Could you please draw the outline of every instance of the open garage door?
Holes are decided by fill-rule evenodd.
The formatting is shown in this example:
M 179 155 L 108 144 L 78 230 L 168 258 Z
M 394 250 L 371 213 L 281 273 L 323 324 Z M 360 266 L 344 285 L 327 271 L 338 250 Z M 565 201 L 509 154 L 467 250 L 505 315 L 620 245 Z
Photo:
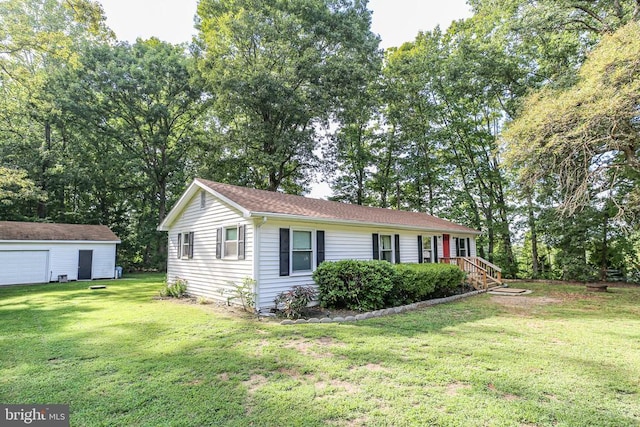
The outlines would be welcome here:
M 29 283 L 45 283 L 49 281 L 48 272 L 48 265 L 49 251 L 0 251 L 0 285 L 28 284 Z

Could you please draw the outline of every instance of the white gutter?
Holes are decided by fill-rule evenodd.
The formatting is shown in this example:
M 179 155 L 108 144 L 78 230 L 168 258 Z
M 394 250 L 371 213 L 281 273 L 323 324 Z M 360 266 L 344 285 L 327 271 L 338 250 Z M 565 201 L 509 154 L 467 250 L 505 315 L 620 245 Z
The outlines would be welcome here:
M 250 212 L 250 217 L 266 217 L 278 219 L 294 220 L 306 222 L 323 223 L 342 224 L 366 227 L 386 227 L 407 230 L 419 230 L 427 232 L 434 232 L 450 234 L 460 233 L 465 234 L 472 234 L 481 235 L 482 233 L 478 231 L 470 229 L 466 230 L 449 229 L 441 228 L 431 228 L 388 223 L 366 222 L 355 220 L 345 220 L 332 218 L 312 217 L 300 215 L 281 214 L 277 213 L 263 212 Z

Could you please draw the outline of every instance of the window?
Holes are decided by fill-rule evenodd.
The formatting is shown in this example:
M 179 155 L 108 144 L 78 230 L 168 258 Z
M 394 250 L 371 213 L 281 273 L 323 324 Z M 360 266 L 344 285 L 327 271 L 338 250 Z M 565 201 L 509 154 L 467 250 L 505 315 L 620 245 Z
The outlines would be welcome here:
M 432 262 L 432 240 L 431 236 L 423 236 L 422 239 L 422 252 L 423 262 L 428 263 Z
M 216 243 L 215 256 L 217 260 L 219 258 L 245 260 L 245 249 L 246 224 L 240 224 L 228 227 L 221 227 L 216 230 Z
M 237 257 L 238 253 L 238 227 L 232 227 L 230 228 L 224 228 L 224 257 Z
M 178 234 L 177 253 L 177 258 L 193 258 L 193 254 L 194 234 L 193 232 L 182 233 Z
M 292 230 L 288 228 L 279 228 L 279 276 L 288 276 L 293 273 L 303 273 L 313 271 L 314 267 L 318 265 L 325 260 L 325 232 L 321 230 Z M 315 234 L 315 243 L 313 240 Z
M 458 243 L 458 256 L 461 257 L 465 257 L 467 256 L 466 239 L 464 238 L 459 238 L 457 239 Z
M 200 194 L 200 208 L 202 209 L 206 207 L 206 193 L 203 191 L 201 191 Z
M 291 247 L 292 255 L 292 272 L 301 271 L 312 271 L 312 265 L 313 252 L 312 247 L 312 231 L 302 231 L 294 230 L 292 233 L 292 243 Z
M 392 239 L 391 235 L 380 235 L 380 260 L 385 260 L 392 263 L 392 251 L 393 253 L 392 244 Z

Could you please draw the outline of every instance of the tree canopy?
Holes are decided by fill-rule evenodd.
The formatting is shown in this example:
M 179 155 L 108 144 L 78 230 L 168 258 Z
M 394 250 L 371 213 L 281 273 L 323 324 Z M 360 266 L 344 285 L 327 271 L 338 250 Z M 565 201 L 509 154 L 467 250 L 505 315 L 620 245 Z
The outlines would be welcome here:
M 115 40 L 99 3 L 87 0 L 7 0 L 0 2 L 0 219 L 107 224 L 123 239 L 117 254 L 126 268 L 165 268 L 165 237 L 155 228 L 194 176 L 298 195 L 309 191 L 317 180 L 331 185 L 333 199 L 351 203 L 428 212 L 479 229 L 478 254 L 503 267 L 506 276 L 559 278 L 587 280 L 605 279 L 611 269 L 640 280 L 640 225 L 639 116 L 640 0 L 469 0 L 474 12 L 470 18 L 417 34 L 413 40 L 383 52 L 372 29 L 367 0 L 201 0 L 195 18 L 197 37 L 190 45 L 172 45 L 153 38 L 131 44 Z

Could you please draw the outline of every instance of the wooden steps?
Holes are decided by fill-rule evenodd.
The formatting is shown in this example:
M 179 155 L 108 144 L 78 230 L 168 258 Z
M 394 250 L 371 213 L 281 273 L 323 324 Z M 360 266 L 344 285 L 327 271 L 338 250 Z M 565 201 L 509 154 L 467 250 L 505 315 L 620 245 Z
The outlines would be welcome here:
M 452 257 L 450 258 L 442 258 L 440 262 L 456 265 L 463 271 L 467 273 L 467 282 L 477 290 L 483 290 L 502 285 L 502 281 L 501 268 L 480 257 Z

